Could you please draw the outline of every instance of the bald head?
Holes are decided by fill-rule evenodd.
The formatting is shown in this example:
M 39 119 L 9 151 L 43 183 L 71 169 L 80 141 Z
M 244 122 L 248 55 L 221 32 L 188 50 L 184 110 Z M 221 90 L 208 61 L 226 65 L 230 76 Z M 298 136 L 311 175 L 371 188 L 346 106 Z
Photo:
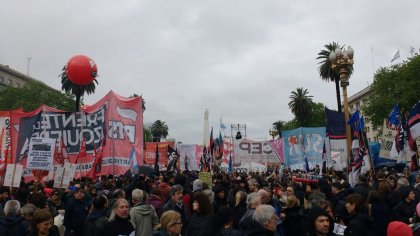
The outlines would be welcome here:
M 257 193 L 261 198 L 261 204 L 265 204 L 269 203 L 270 199 L 270 195 L 268 191 L 267 193 L 267 191 L 263 189 L 259 189 Z

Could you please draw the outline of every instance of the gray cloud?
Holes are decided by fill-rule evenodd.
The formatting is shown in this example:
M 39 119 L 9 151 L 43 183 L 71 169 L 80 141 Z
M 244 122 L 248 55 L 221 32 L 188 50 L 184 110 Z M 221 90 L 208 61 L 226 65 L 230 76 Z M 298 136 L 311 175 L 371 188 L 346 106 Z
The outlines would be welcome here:
M 392 57 L 399 48 L 403 59 L 409 56 L 410 45 L 419 49 L 418 12 L 420 3 L 413 1 L 364 1 L 360 0 L 349 2 L 325 1 L 220 1 L 161 1 L 81 1 L 27 1 L 23 4 L 8 0 L 2 3 L 0 18 L 3 33 L 0 39 L 0 63 L 26 73 L 26 58 L 32 56 L 30 75 L 58 89 L 62 88 L 58 77 L 62 67 L 70 57 L 76 54 L 87 54 L 98 64 L 100 77 L 96 94 L 84 98 L 87 103 L 94 103 L 112 89 L 121 95 L 142 94 L 146 102 L 145 123 L 160 119 L 166 121 L 170 129 L 170 136 L 186 143 L 202 143 L 203 115 L 205 108 L 210 109 L 210 125 L 218 131 L 220 116 L 225 123 L 247 123 L 248 136 L 261 139 L 268 138 L 268 130 L 273 122 L 279 120 L 289 120 L 293 117 L 287 105 L 291 91 L 299 87 L 307 88 L 316 102 L 321 102 L 331 108 L 336 108 L 334 83 L 325 83 L 318 77 L 316 57 L 323 45 L 333 41 L 352 46 L 355 50 L 355 72 L 350 81 L 349 94 L 353 94 L 372 83 L 373 72 L 380 67 L 389 66 Z

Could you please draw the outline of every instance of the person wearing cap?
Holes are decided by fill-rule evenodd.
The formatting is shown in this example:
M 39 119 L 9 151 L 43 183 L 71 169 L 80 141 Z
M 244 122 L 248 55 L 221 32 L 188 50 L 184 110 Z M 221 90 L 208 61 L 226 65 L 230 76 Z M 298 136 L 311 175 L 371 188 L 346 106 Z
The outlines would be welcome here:
M 334 225 L 333 219 L 330 214 L 320 207 L 314 206 L 308 211 L 307 226 L 307 233 L 304 235 L 311 236 L 328 236 L 333 235 Z
M 193 195 L 197 192 L 203 191 L 202 190 L 202 181 L 200 179 L 196 179 L 195 181 L 194 179 L 193 186 Z
M 393 221 L 389 223 L 387 230 L 387 236 L 412 236 L 413 234 L 413 233 L 410 227 L 406 224 L 402 222 L 397 221 Z
M 162 213 L 163 213 L 169 210 L 173 210 L 177 212 L 181 215 L 182 225 L 182 234 L 184 234 L 186 229 L 187 229 L 190 218 L 187 211 L 186 207 L 183 201 L 183 188 L 181 185 L 177 184 L 173 186 L 172 187 L 170 192 L 171 196 L 171 197 L 169 201 L 162 207 Z
M 410 224 L 414 222 L 414 214 L 416 209 L 415 194 L 411 187 L 407 186 L 402 188 L 401 191 L 402 196 L 403 200 L 398 203 L 393 209 L 394 216 L 393 219 L 399 221 L 401 221 L 407 224 Z

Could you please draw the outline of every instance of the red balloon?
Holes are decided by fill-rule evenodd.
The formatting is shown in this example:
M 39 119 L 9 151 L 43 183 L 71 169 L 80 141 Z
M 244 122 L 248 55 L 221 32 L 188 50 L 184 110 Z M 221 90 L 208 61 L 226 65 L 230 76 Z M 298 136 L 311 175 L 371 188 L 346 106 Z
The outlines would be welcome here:
M 97 67 L 95 62 L 90 58 L 86 56 L 82 55 L 76 55 L 71 58 L 68 62 L 66 67 L 67 77 L 72 83 L 79 85 L 86 85 L 92 83 L 92 81 L 96 78 L 97 74 Z

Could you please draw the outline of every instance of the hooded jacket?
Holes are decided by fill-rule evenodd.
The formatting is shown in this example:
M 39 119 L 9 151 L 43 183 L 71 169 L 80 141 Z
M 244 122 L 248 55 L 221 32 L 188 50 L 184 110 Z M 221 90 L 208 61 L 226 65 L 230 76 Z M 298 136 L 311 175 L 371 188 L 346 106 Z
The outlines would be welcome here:
M 138 204 L 131 208 L 131 209 L 129 213 L 130 214 L 131 222 L 135 227 L 136 231 L 136 235 L 152 235 L 153 231 L 153 227 L 157 225 L 159 221 L 157 214 L 154 208 L 154 207 L 149 204 Z
M 4 235 L 23 236 L 29 231 L 30 223 L 27 221 L 22 217 L 21 216 L 9 215 L 10 216 L 0 217 L 0 235 Z
M 307 220 L 307 233 L 306 231 L 305 235 L 316 235 L 315 226 L 315 220 L 320 216 L 326 216 L 329 218 L 330 224 L 328 235 L 333 235 L 334 225 L 334 223 L 333 218 L 323 209 L 315 206 L 308 211 Z
M 94 210 L 88 215 L 84 224 L 84 235 L 86 235 L 97 236 L 102 235 L 105 224 L 108 222 L 108 218 L 106 212 L 106 210 L 102 209 L 97 209 L 99 210 Z
M 356 236 L 373 235 L 374 233 L 374 223 L 372 219 L 367 215 L 363 213 L 355 213 L 357 214 L 350 215 L 349 222 L 346 229 L 345 228 L 344 235 L 347 236 Z

